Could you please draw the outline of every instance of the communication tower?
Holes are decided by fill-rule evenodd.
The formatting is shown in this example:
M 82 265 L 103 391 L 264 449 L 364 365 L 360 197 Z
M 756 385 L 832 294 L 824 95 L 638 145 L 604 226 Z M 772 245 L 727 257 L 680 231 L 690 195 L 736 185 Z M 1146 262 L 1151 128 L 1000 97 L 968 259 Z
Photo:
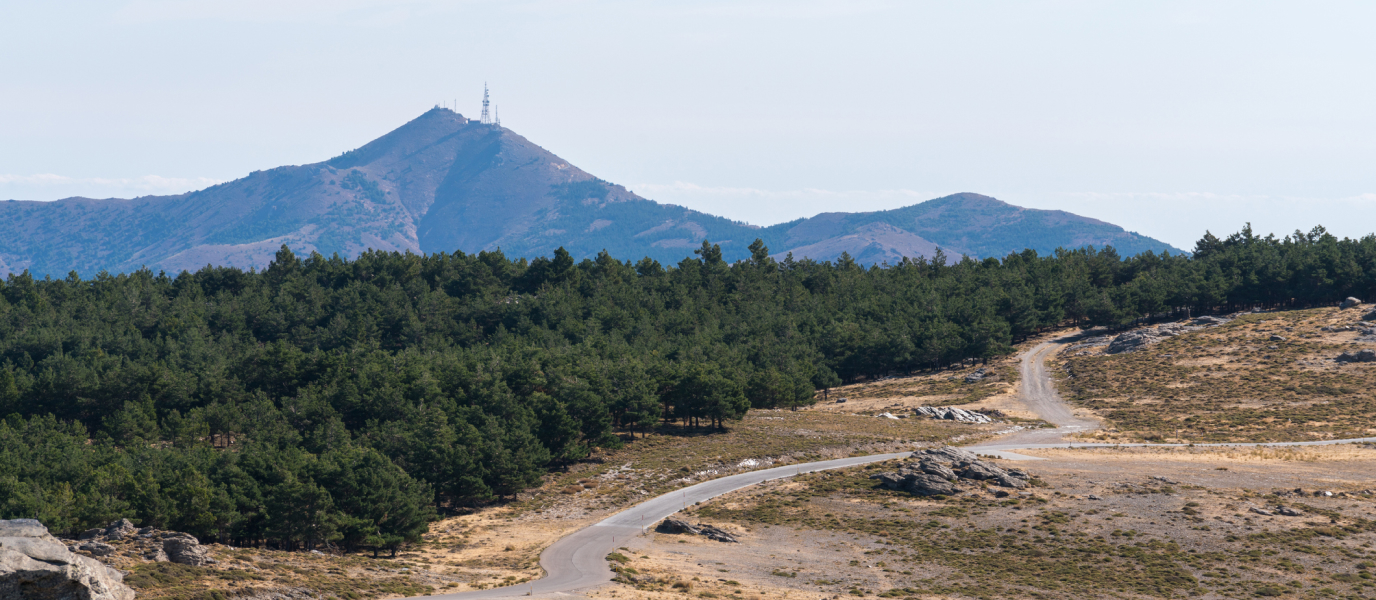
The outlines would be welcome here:
M 489 115 L 489 95 L 487 86 L 485 82 L 484 87 L 484 93 L 482 105 L 482 110 L 480 122 L 483 124 L 493 124 L 493 122 Z
M 494 124 L 500 128 L 501 124 L 499 114 L 498 107 L 494 106 Z

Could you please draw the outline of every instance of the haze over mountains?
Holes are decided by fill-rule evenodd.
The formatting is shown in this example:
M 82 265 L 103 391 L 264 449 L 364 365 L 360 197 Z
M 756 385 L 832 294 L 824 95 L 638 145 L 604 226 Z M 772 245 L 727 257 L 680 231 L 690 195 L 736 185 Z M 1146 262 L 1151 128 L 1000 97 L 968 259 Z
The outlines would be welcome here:
M 648 257 L 671 264 L 691 255 L 704 239 L 720 244 L 727 261 L 749 256 L 748 244 L 760 237 L 776 255 L 832 261 L 846 252 L 862 263 L 898 262 L 904 257 L 933 256 L 939 246 L 947 256 L 997 257 L 1030 248 L 1044 254 L 1059 248 L 1113 245 L 1121 255 L 1177 250 L 1156 240 L 1104 222 L 1063 212 L 1020 208 L 986 196 L 966 192 L 899 209 L 865 213 L 834 212 L 762 228 L 681 207 L 653 202 L 587 173 L 506 128 L 475 122 L 447 109 L 436 108 L 376 140 L 325 162 L 254 172 L 243 178 L 187 194 L 104 200 L 72 198 L 50 202 L 0 201 L 0 275 L 28 270 L 37 276 L 131 271 L 143 267 L 176 273 L 212 264 L 264 268 L 282 243 L 301 254 L 316 252 L 352 257 L 368 249 L 427 253 L 500 249 L 508 256 L 541 257 L 562 246 L 581 259 L 605 250 L 620 260 Z

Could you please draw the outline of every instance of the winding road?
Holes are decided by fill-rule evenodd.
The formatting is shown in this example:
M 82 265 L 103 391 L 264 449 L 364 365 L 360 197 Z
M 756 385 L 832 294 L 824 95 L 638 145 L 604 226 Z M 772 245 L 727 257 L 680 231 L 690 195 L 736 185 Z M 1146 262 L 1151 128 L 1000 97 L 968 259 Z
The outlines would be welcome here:
M 909 456 L 908 452 L 839 459 L 793 465 L 743 473 L 704 482 L 654 498 L 560 539 L 541 554 L 540 563 L 547 576 L 530 583 L 507 587 L 431 596 L 426 598 L 452 600 L 471 600 L 533 595 L 560 595 L 604 584 L 613 578 L 605 557 L 617 547 L 616 538 L 629 538 L 691 504 L 766 481 L 806 473 L 860 465 Z M 1133 447 L 1145 446 L 1177 447 L 1185 444 L 1126 444 L 1072 443 L 1065 441 L 1064 436 L 1098 429 L 1098 421 L 1077 417 L 1059 396 L 1045 365 L 1045 359 L 1071 340 L 1073 336 L 1039 344 L 1022 355 L 1020 367 L 1020 398 L 1033 413 L 1057 427 L 1019 431 L 992 441 L 965 447 L 971 451 L 1018 460 L 1042 460 L 1034 457 L 1017 454 L 1010 450 L 1044 448 Z M 1304 446 L 1376 441 L 1376 437 L 1302 442 L 1199 444 L 1194 446 Z

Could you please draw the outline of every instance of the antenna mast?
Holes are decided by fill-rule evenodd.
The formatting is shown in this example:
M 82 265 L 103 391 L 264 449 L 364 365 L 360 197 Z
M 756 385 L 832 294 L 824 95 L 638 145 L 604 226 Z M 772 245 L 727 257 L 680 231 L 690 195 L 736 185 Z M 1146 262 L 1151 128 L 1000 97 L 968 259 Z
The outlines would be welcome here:
M 489 115 L 489 95 L 487 86 L 485 82 L 484 87 L 484 92 L 482 106 L 482 110 L 480 122 L 483 124 L 492 124 L 492 121 Z
M 498 107 L 494 106 L 494 124 L 500 128 L 501 124 L 499 114 Z

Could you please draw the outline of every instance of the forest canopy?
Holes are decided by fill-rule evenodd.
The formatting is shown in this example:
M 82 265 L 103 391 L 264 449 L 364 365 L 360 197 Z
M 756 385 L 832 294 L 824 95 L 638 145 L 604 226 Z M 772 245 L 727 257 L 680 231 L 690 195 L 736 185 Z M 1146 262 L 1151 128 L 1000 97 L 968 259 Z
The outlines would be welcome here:
M 26 272 L 0 282 L 0 494 L 0 518 L 37 517 L 55 531 L 75 532 L 119 518 L 238 544 L 391 548 L 418 537 L 438 508 L 493 501 L 535 485 L 548 470 L 622 443 L 621 435 L 658 426 L 721 428 L 753 407 L 789 407 L 812 402 L 817 391 L 849 381 L 1007 355 L 1015 342 L 1049 326 L 1120 326 L 1151 315 L 1330 303 L 1349 295 L 1371 297 L 1376 289 L 1376 237 L 1340 241 L 1319 228 L 1280 239 L 1253 235 L 1249 228 L 1223 239 L 1206 234 L 1189 257 L 1147 253 L 1124 259 L 1111 248 L 1062 250 L 1048 257 L 1029 251 L 981 260 L 935 257 L 866 268 L 845 256 L 833 263 L 773 258 L 758 240 L 749 260 L 726 264 L 718 246 L 705 242 L 693 258 L 666 267 L 653 260 L 621 261 L 605 254 L 577 263 L 562 249 L 549 258 L 511 260 L 499 252 L 425 255 L 367 252 L 355 259 L 297 256 L 284 246 L 262 273 L 214 266 L 173 276 L 149 272 L 36 280 Z

